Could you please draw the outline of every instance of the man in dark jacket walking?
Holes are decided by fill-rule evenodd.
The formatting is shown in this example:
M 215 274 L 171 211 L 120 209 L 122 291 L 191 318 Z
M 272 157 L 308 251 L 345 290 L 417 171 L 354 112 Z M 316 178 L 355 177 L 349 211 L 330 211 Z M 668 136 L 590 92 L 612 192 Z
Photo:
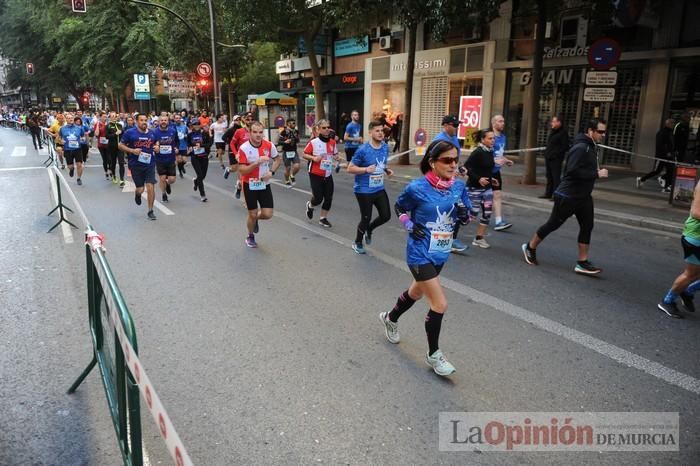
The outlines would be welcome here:
M 545 192 L 540 198 L 551 199 L 560 182 L 562 166 L 566 153 L 569 148 L 568 132 L 564 126 L 560 115 L 554 115 L 551 120 L 551 131 L 548 138 L 544 156 L 545 160 L 547 182 Z
M 547 222 L 539 228 L 529 241 L 521 246 L 525 261 L 531 265 L 537 265 L 536 248 L 548 235 L 562 226 L 569 217 L 575 215 L 579 224 L 578 247 L 578 260 L 574 268 L 575 273 L 590 275 L 601 273 L 601 269 L 593 265 L 588 259 L 589 246 L 594 220 L 594 206 L 591 194 L 597 178 L 605 178 L 609 175 L 607 169 L 599 169 L 596 148 L 604 139 L 606 132 L 606 124 L 604 120 L 594 119 L 587 124 L 585 133 L 579 135 L 575 138 L 573 147 L 569 150 L 564 166 L 562 181 L 554 193 L 554 204 L 552 212 Z
M 644 176 L 636 178 L 636 187 L 640 188 L 646 180 L 659 175 L 664 169 L 665 171 L 663 178 L 664 183 L 662 187 L 664 192 L 670 192 L 672 181 L 674 168 L 673 164 L 664 160 L 673 160 L 673 127 L 674 123 L 673 119 L 666 119 L 663 127 L 656 133 L 656 145 L 655 156 L 659 159 L 664 159 L 655 161 L 655 168 Z

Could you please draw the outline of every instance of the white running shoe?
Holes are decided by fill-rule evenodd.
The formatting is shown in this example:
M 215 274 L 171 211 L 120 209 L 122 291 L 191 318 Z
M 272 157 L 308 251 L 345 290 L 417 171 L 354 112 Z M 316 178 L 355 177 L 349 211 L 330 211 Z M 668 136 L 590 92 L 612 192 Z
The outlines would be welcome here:
M 456 370 L 453 365 L 446 360 L 441 350 L 437 350 L 432 356 L 426 353 L 426 363 L 431 367 L 432 367 L 435 373 L 441 376 L 448 376 L 456 372 Z
M 387 339 L 390 343 L 397 344 L 400 340 L 400 336 L 398 330 L 398 324 L 390 321 L 388 316 L 389 312 L 383 312 L 379 314 L 379 317 L 384 326 L 385 330 L 385 334 Z
M 472 245 L 485 249 L 487 249 L 491 247 L 489 243 L 483 238 L 479 239 L 475 239 L 472 241 Z

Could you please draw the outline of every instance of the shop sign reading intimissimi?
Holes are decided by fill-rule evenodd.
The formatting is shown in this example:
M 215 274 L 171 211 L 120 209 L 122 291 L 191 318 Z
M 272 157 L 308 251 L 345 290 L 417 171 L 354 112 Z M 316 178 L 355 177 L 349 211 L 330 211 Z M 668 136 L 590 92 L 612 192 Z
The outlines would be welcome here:
M 414 68 L 416 70 L 422 70 L 443 68 L 447 66 L 447 60 L 443 59 L 435 59 L 433 60 L 416 60 Z M 392 65 L 392 71 L 406 71 L 406 66 L 405 62 L 401 62 Z

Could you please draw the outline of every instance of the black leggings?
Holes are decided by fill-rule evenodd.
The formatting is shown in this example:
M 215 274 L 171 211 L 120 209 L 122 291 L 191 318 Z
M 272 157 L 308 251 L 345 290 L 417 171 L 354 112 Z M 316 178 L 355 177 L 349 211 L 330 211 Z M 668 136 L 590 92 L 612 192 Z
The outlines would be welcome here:
M 111 166 L 112 164 L 111 159 L 111 155 L 107 147 L 98 147 L 98 149 L 102 158 L 103 168 L 105 173 L 111 172 L 113 176 L 115 171 L 111 171 Z
M 32 141 L 35 148 L 37 150 L 42 147 L 42 141 L 40 131 L 41 131 L 39 127 L 34 126 L 30 128 L 31 135 L 32 137 Z
M 334 189 L 334 182 L 332 176 L 325 177 L 309 173 L 310 181 L 310 185 L 312 192 L 312 197 L 310 202 L 313 207 L 317 206 L 322 203 L 321 209 L 328 211 L 331 209 Z
M 118 150 L 117 145 L 113 146 L 107 146 L 107 153 L 109 154 L 109 158 L 110 164 L 109 168 L 113 176 L 115 175 L 116 165 L 119 164 L 119 179 L 124 181 L 125 167 L 125 163 L 124 154 Z
M 663 170 L 664 172 L 665 187 L 670 187 L 672 183 L 675 166 L 670 163 L 662 161 L 656 161 L 654 169 L 648 173 L 641 177 L 641 181 L 643 182 L 655 176 L 658 176 Z
M 206 177 L 208 170 L 209 165 L 208 156 L 206 155 L 202 157 L 201 156 L 191 155 L 191 162 L 196 174 L 196 178 L 198 182 L 199 192 L 201 196 L 205 196 L 205 192 L 203 182 Z
M 554 206 L 548 221 L 537 230 L 537 237 L 543 239 L 551 233 L 561 227 L 570 216 L 576 216 L 579 226 L 578 243 L 585 244 L 590 244 L 591 233 L 594 225 L 594 207 L 592 197 L 581 199 L 566 198 L 555 194 L 554 199 Z
M 367 231 L 371 232 L 391 219 L 391 211 L 388 196 L 385 190 L 369 194 L 355 193 L 360 209 L 361 215 L 361 219 L 357 227 L 356 239 L 356 243 L 361 243 L 365 232 Z M 373 207 L 377 207 L 378 215 L 370 224 L 372 215 Z

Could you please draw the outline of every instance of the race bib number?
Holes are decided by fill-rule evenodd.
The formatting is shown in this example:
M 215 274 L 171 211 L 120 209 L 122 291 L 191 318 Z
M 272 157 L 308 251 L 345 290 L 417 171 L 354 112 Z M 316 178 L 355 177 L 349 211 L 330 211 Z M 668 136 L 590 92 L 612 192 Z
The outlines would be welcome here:
M 161 145 L 160 148 L 160 154 L 163 155 L 168 155 L 172 154 L 172 146 L 168 145 Z
M 100 137 L 99 139 L 99 143 L 103 145 L 109 144 L 108 143 L 108 139 L 105 137 Z
M 70 149 L 78 149 L 79 147 L 79 142 L 75 140 L 71 140 L 67 141 L 67 147 Z
M 292 159 L 296 157 L 297 156 L 296 152 L 292 151 L 288 151 L 284 153 L 287 159 Z
M 140 152 L 139 156 L 138 157 L 138 161 L 145 164 L 150 164 L 151 160 L 151 154 L 144 152 Z
M 334 167 L 333 161 L 332 159 L 324 158 L 320 163 L 320 168 L 328 172 L 332 171 Z
M 252 191 L 257 191 L 264 190 L 266 189 L 266 185 L 265 181 L 259 180 L 249 180 L 249 189 Z
M 435 231 L 431 230 L 429 253 L 449 253 L 451 249 L 453 238 L 452 232 Z
M 202 147 L 195 147 L 193 153 L 196 155 L 200 155 L 205 154 L 205 149 Z
M 383 187 L 384 185 L 384 178 L 383 174 L 373 174 L 369 176 L 369 186 L 370 188 L 374 188 Z

